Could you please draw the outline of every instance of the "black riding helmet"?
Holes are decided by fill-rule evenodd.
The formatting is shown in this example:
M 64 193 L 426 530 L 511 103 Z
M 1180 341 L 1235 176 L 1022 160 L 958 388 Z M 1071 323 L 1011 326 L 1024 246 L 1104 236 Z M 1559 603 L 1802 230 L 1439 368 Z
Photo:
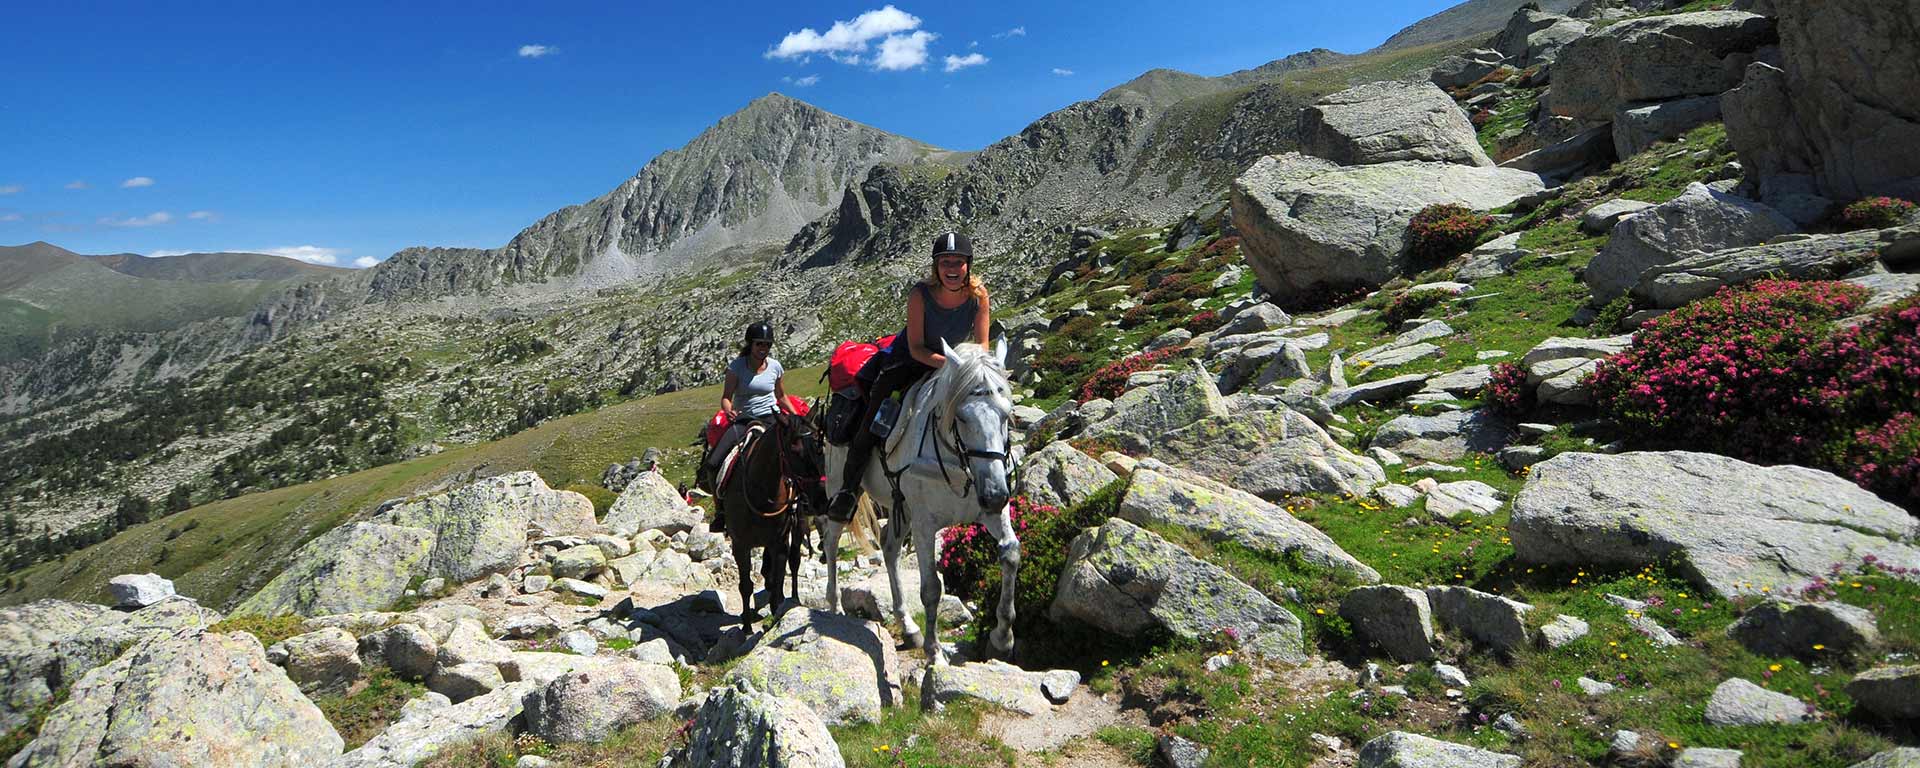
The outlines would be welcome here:
M 769 323 L 762 321 L 750 324 L 746 329 L 744 336 L 747 344 L 763 341 L 769 343 L 774 341 L 773 331 Z
M 952 231 L 948 231 L 939 235 L 934 238 L 931 258 L 936 259 L 944 255 L 953 254 L 964 256 L 970 263 L 973 257 L 973 249 L 970 239 L 966 235 Z

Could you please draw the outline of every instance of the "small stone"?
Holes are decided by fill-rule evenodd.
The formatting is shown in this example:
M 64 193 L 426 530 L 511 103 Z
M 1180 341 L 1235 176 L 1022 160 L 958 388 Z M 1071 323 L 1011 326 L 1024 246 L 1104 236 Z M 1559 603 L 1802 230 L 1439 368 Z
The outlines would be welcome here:
M 1609 743 L 1610 752 L 1617 754 L 1625 754 L 1633 752 L 1638 749 L 1641 738 L 1637 732 L 1626 730 L 1616 730 Z
M 1514 738 L 1523 738 L 1527 735 L 1527 731 L 1523 723 L 1513 713 L 1505 713 L 1495 720 L 1492 727 Z
M 1359 687 L 1364 688 L 1376 686 L 1383 680 L 1384 674 L 1382 667 L 1376 663 L 1369 662 L 1365 665 L 1357 676 L 1356 683 Z
M 1231 665 L 1232 661 L 1230 656 L 1223 654 L 1217 654 L 1206 659 L 1203 666 L 1208 672 L 1217 672 Z
M 546 591 L 552 586 L 554 580 L 550 576 L 538 574 L 525 576 L 522 582 L 521 591 L 525 594 L 535 594 Z
M 1576 680 L 1578 686 L 1586 696 L 1598 696 L 1607 694 L 1617 690 L 1614 685 L 1582 676 Z
M 1705 748 L 1688 748 L 1681 751 L 1671 764 L 1671 768 L 1740 768 L 1743 754 L 1740 750 Z
M 1588 623 L 1577 617 L 1562 614 L 1540 629 L 1540 643 L 1549 650 L 1561 648 L 1586 636 L 1590 630 Z
M 1483 361 L 1498 359 L 1510 356 L 1512 353 L 1505 350 L 1482 350 L 1476 353 L 1476 360 Z
M 1156 747 L 1155 764 L 1172 768 L 1202 768 L 1210 757 L 1210 750 L 1179 736 L 1164 734 L 1159 737 Z
M 126 574 L 113 577 L 109 582 L 109 590 L 116 602 L 116 607 L 124 609 L 139 609 L 155 604 L 176 594 L 174 585 L 171 581 L 156 574 Z
M 1720 726 L 1786 724 L 1805 722 L 1809 719 L 1808 705 L 1791 696 L 1768 690 L 1742 678 L 1730 678 L 1716 688 L 1705 710 L 1707 723 Z
M 577 629 L 562 634 L 558 639 L 559 645 L 570 653 L 582 656 L 594 656 L 598 649 L 598 642 L 592 633 L 581 629 Z
M 485 662 L 470 662 L 438 668 L 426 681 L 429 690 L 443 695 L 455 704 L 483 695 L 506 684 L 497 665 Z
M 1399 466 L 1404 464 L 1404 460 L 1399 456 L 1386 448 L 1377 447 L 1367 448 L 1367 454 L 1383 466 Z
M 596 600 L 604 599 L 609 593 L 608 589 L 593 583 L 571 578 L 561 578 L 554 581 L 553 587 L 556 591 Z
M 1433 671 L 1442 684 L 1452 687 L 1465 688 L 1470 687 L 1470 682 L 1464 671 L 1455 666 L 1437 662 L 1433 667 Z

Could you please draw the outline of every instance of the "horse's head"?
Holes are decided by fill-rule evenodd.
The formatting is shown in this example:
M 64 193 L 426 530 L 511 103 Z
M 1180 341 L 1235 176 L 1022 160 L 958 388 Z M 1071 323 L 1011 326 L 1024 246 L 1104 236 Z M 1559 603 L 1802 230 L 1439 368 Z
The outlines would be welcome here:
M 824 479 L 825 458 L 823 434 L 812 417 L 802 417 L 781 413 L 778 418 L 783 451 L 790 476 L 795 480 L 807 503 L 813 510 L 824 510 L 828 502 Z M 813 412 L 817 413 L 821 410 L 816 407 Z
M 951 440 L 967 463 L 976 497 L 983 509 L 996 511 L 1005 506 L 1011 495 L 1009 476 L 1011 469 L 1009 456 L 1012 406 L 1011 387 L 1005 363 L 1008 348 L 1004 342 L 993 351 L 976 344 L 963 344 L 957 349 L 948 346 L 942 341 L 942 349 L 947 361 L 937 374 L 935 401 L 940 407 L 940 423 L 930 426 L 940 431 L 941 438 Z

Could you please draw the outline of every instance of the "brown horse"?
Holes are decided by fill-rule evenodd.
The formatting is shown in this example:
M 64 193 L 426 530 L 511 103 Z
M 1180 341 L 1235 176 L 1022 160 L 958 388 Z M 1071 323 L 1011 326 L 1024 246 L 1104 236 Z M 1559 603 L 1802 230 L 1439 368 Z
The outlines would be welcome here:
M 726 529 L 735 563 L 740 570 L 741 626 L 749 630 L 759 618 L 752 601 L 754 586 L 749 568 L 751 550 L 762 549 L 762 577 L 768 593 L 769 615 L 778 616 L 784 601 L 783 570 L 790 570 L 797 597 L 800 548 L 806 537 L 805 514 L 825 509 L 827 500 L 822 479 L 823 445 L 817 428 L 807 419 L 782 413 L 764 422 L 744 440 L 736 463 L 716 497 L 717 513 L 726 515 Z

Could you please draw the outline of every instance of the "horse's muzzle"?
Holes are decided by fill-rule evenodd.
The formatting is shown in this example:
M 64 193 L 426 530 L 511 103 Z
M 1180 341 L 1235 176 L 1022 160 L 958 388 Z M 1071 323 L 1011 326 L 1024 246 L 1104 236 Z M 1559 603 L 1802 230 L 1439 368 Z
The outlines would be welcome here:
M 1010 498 L 1010 494 L 1006 492 L 989 493 L 984 491 L 976 496 L 983 510 L 995 513 L 1005 507 Z

